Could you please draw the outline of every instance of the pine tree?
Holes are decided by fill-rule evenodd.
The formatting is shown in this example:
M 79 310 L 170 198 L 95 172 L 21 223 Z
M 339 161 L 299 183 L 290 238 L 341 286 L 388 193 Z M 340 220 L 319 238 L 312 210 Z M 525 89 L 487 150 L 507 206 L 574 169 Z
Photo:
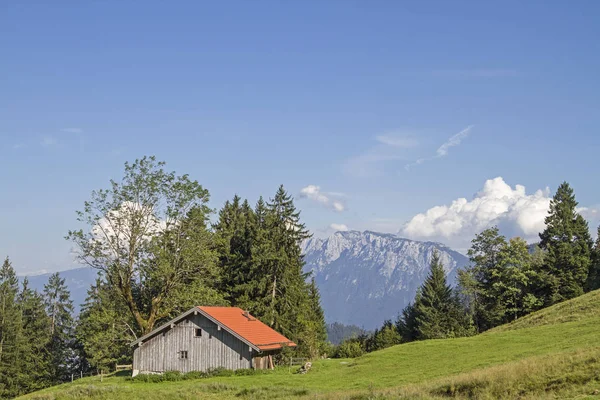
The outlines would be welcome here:
M 398 331 L 397 325 L 393 324 L 391 320 L 386 320 L 381 328 L 377 329 L 366 341 L 365 346 L 367 352 L 370 352 L 380 350 L 399 344 L 402 340 L 400 333 Z
M 595 290 L 600 288 L 600 225 L 597 230 L 598 235 L 595 243 L 591 253 L 591 263 L 588 277 L 586 287 L 587 291 Z
M 302 328 L 299 334 L 300 351 L 308 354 L 311 359 L 317 358 L 322 354 L 327 338 L 327 333 L 324 313 L 320 303 L 320 295 L 314 277 L 307 285 L 308 290 L 307 303 L 301 307 L 301 313 L 299 314 L 298 321 Z
M 326 329 L 318 291 L 314 282 L 307 283 L 308 275 L 302 272 L 304 263 L 300 247 L 301 242 L 310 236 L 305 226 L 300 220 L 300 214 L 295 208 L 292 197 L 281 186 L 272 200 L 267 203 L 260 197 L 253 211 L 247 202 L 236 196 L 225 204 L 219 213 L 219 219 L 215 226 L 216 245 L 222 277 L 221 290 L 226 293 L 231 304 L 246 309 L 264 322 L 299 344 L 297 350 L 311 357 L 319 356 L 326 338 Z
M 401 342 L 411 342 L 419 339 L 419 335 L 417 318 L 418 314 L 418 311 L 415 305 L 420 302 L 420 291 L 417 291 L 414 302 L 407 305 L 402 311 L 396 323 L 397 330 L 401 338 Z
M 21 313 L 18 303 L 18 280 L 9 259 L 7 257 L 2 265 L 0 269 L 0 398 L 11 398 L 23 393 L 19 385 L 21 376 L 20 365 L 20 353 L 23 343 Z
M 50 334 L 50 340 L 49 351 L 51 359 L 50 363 L 51 377 L 52 381 L 56 383 L 64 382 L 70 379 L 71 370 L 75 361 L 75 354 L 73 350 L 75 343 L 73 311 L 73 305 L 64 279 L 60 277 L 59 272 L 51 275 L 48 282 L 44 287 L 44 296 L 48 317 L 50 320 L 49 330 Z
M 19 360 L 20 364 L 19 368 L 21 377 L 19 385 L 25 394 L 51 385 L 50 368 L 50 362 L 48 350 L 50 339 L 50 321 L 46 313 L 43 297 L 36 291 L 29 288 L 29 283 L 26 277 L 22 284 L 22 288 L 18 299 L 20 307 L 23 337 L 23 345 L 21 348 Z
M 589 232 L 588 224 L 582 216 L 577 213 L 576 208 L 578 204 L 575 198 L 573 190 L 568 183 L 562 182 L 550 203 L 549 215 L 545 218 L 546 229 L 540 234 L 541 241 L 540 246 L 545 252 L 545 262 L 544 268 L 548 273 L 550 278 L 542 291 L 545 298 L 545 304 L 549 305 L 581 295 L 584 291 L 584 287 L 589 273 L 592 242 Z
M 256 234 L 256 217 L 247 200 L 241 201 L 241 198 L 236 195 L 231 202 L 227 201 L 219 214 L 219 219 L 215 227 L 216 244 L 222 277 L 221 289 L 226 295 L 227 300 L 232 304 L 247 309 L 252 309 L 254 292 L 252 283 L 252 249 Z
M 93 368 L 97 370 L 108 370 L 113 368 L 116 363 L 129 363 L 131 359 L 129 344 L 137 338 L 132 328 L 134 322 L 131 316 L 127 313 L 126 306 L 110 287 L 99 277 L 88 291 L 88 296 L 82 308 L 76 330 L 77 337 L 83 346 L 85 357 Z
M 430 273 L 421 287 L 419 301 L 415 303 L 416 313 L 416 324 L 417 338 L 421 340 L 426 339 L 438 339 L 442 338 L 464 336 L 470 334 L 471 328 L 468 319 L 463 318 L 464 314 L 458 299 L 447 282 L 446 275 L 438 252 L 434 251 L 431 262 Z

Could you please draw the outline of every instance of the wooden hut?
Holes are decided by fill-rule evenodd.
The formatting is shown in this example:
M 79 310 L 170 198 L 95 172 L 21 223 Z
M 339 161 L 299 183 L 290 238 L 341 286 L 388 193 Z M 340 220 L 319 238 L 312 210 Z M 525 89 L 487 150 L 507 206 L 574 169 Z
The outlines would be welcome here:
M 280 351 L 284 347 L 293 347 L 297 345 L 238 307 L 209 307 L 199 306 L 191 309 L 130 344 L 135 347 L 133 357 L 133 377 L 139 373 L 160 373 L 168 371 L 179 371 L 183 373 L 193 371 L 203 371 L 220 367 L 232 370 L 248 368 L 262 369 L 273 368 L 272 355 Z

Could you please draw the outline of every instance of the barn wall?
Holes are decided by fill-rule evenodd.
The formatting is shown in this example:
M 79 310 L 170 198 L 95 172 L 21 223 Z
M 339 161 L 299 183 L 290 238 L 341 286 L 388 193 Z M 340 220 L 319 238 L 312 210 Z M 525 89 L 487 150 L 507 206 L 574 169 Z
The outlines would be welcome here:
M 249 346 L 223 329 L 218 330 L 217 325 L 202 315 L 190 315 L 176 324 L 174 328 L 167 329 L 144 342 L 142 346 L 135 349 L 134 354 L 133 369 L 143 372 L 163 372 L 171 370 L 175 370 L 183 372 L 196 371 L 205 371 L 211 368 L 221 367 L 233 370 L 252 367 L 252 352 Z M 181 359 L 181 351 L 188 351 L 188 359 Z M 202 329 L 202 337 L 196 337 L 195 333 L 196 328 Z

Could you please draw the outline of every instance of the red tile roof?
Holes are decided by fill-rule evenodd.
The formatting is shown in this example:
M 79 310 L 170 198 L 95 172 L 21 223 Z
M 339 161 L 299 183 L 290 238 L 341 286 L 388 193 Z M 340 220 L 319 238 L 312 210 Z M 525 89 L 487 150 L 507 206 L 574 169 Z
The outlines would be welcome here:
M 198 306 L 199 309 L 223 326 L 225 328 L 233 332 L 262 351 L 269 350 L 279 349 L 285 346 L 296 346 L 296 344 L 257 319 L 249 314 L 245 314 L 242 309 L 235 307 L 216 307 Z

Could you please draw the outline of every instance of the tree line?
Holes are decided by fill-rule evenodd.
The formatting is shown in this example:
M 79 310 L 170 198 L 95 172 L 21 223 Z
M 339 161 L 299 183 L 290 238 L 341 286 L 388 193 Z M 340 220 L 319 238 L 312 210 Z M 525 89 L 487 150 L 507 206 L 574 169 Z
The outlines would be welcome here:
M 79 372 L 83 368 L 81 354 L 74 332 L 73 307 L 65 282 L 58 274 L 51 275 L 41 294 L 31 289 L 26 277 L 20 284 L 10 260 L 6 258 L 0 269 L 0 398 L 10 398 L 49 386 L 67 381 L 75 371 Z
M 8 259 L 0 273 L 0 397 L 11 397 L 69 380 L 71 373 L 114 369 L 115 364 L 131 364 L 130 343 L 184 311 L 198 305 L 238 306 L 248 311 L 298 344 L 296 351 L 299 355 L 314 358 L 319 357 L 325 349 L 326 329 L 319 293 L 314 281 L 302 271 L 304 263 L 300 243 L 310 236 L 291 197 L 282 185 L 268 201 L 260 198 L 254 206 L 237 196 L 226 202 L 218 214 L 208 206 L 209 192 L 189 176 L 166 171 L 165 164 L 152 157 L 146 157 L 126 164 L 123 179 L 110 181 L 108 188 L 94 191 L 77 216 L 81 228 L 68 232 L 66 238 L 73 242 L 78 261 L 98 270 L 98 277 L 91 287 L 77 319 L 73 319 L 73 307 L 63 280 L 55 273 L 42 294 L 29 290 L 26 279 L 21 288 Z
M 568 183 L 563 182 L 551 200 L 544 231 L 539 234 L 540 242 L 530 245 L 522 238 L 516 237 L 508 239 L 500 233 L 498 227 L 491 227 L 476 235 L 468 252 L 471 265 L 458 271 L 458 283 L 453 289 L 447 281 L 443 266 L 436 251 L 432 256 L 429 274 L 417 293 L 413 302 L 403 309 L 395 322 L 385 321 L 382 327 L 370 334 L 363 334 L 347 339 L 336 348 L 334 354 L 339 357 L 355 357 L 364 353 L 411 341 L 469 336 L 515 320 L 532 312 L 581 295 L 586 292 L 600 288 L 600 226 L 598 230 L 598 238 L 594 244 L 586 221 L 577 211 L 577 203 L 573 190 Z
M 98 279 L 88 292 L 88 298 L 82 309 L 77 329 L 85 357 L 93 367 L 102 368 L 130 360 L 131 352 L 128 346 L 131 341 L 151 331 L 162 323 L 197 305 L 236 306 L 248 311 L 262 321 L 298 344 L 297 352 L 308 357 L 319 357 L 326 339 L 325 322 L 317 287 L 302 270 L 304 264 L 300 246 L 302 241 L 310 236 L 290 195 L 281 186 L 270 200 L 259 199 L 254 206 L 236 195 L 216 214 L 208 205 L 209 192 L 187 175 L 179 175 L 165 170 L 165 164 L 152 157 L 145 157 L 130 164 L 126 162 L 123 180 L 111 182 L 109 189 L 94 191 L 77 217 L 87 228 L 69 232 L 67 238 L 75 243 L 79 261 L 99 270 Z

